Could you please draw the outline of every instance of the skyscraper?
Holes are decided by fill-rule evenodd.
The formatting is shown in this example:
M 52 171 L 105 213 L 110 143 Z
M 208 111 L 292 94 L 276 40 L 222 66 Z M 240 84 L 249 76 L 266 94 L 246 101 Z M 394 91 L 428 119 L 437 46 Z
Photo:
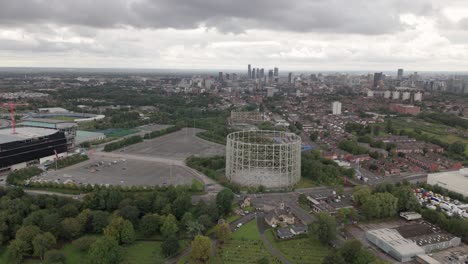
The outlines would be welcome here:
M 332 114 L 335 115 L 341 115 L 341 109 L 342 105 L 341 102 L 337 101 L 334 101 L 332 104 Z
M 274 76 L 277 77 L 278 77 L 279 72 L 278 67 L 275 67 L 274 70 Z
M 218 79 L 219 81 L 223 80 L 223 72 L 219 72 Z
M 268 73 L 268 78 L 270 81 L 273 80 L 273 74 L 274 76 L 273 70 L 269 70 Z
M 248 79 L 251 79 L 252 77 L 251 66 L 252 65 L 248 64 Z
M 256 77 L 256 72 L 254 67 L 251 73 L 251 79 L 255 79 Z
M 260 71 L 260 78 L 263 79 L 264 77 L 264 68 L 261 68 Z
M 293 79 L 292 77 L 292 73 L 291 71 L 288 75 L 288 83 L 292 83 Z
M 258 68 L 256 68 L 256 78 L 259 79 L 260 77 L 260 69 Z
M 402 69 L 398 69 L 397 74 L 397 78 L 398 80 L 402 80 L 403 78 L 403 74 L 404 70 Z
M 384 73 L 380 72 L 381 73 L 378 72 L 374 73 L 373 87 L 375 88 L 376 87 L 380 84 L 378 83 L 383 80 L 383 74 Z

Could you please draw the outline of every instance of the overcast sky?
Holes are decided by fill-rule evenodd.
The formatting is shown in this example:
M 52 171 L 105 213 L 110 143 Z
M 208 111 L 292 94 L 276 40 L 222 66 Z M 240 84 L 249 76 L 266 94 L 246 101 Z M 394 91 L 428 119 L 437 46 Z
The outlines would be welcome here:
M 248 63 L 269 69 L 277 65 L 280 69 L 299 70 L 390 70 L 401 68 L 423 71 L 468 71 L 468 0 L 251 0 L 15 0 L 0 0 L 0 67 L 94 67 L 213 69 L 244 69 Z

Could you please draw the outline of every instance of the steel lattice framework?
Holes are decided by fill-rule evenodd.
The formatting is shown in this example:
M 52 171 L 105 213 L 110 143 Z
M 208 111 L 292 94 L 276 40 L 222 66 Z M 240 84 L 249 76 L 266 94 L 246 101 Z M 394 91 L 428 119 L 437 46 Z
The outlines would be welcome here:
M 227 136 L 226 155 L 226 177 L 231 181 L 246 186 L 264 186 L 267 188 L 282 188 L 291 186 L 297 183 L 300 179 L 301 157 L 301 138 L 296 134 L 279 131 L 253 130 L 249 131 L 241 131 L 232 133 Z

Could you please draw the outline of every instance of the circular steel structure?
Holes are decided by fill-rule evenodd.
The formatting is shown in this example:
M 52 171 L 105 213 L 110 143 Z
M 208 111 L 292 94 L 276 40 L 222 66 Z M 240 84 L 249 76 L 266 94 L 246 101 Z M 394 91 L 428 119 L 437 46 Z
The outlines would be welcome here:
M 227 136 L 226 151 L 226 177 L 231 181 L 246 186 L 263 186 L 267 188 L 283 188 L 292 186 L 300 180 L 301 156 L 301 139 L 297 134 L 279 131 L 259 130 L 251 130 L 247 131 L 241 131 L 232 133 Z

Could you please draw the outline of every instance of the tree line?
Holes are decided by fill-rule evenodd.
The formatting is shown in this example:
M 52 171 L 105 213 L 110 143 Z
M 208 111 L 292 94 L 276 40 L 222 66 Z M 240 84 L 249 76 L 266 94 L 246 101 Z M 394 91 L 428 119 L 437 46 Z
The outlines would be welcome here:
M 230 212 L 234 196 L 229 189 L 222 190 L 218 195 L 215 202 L 207 204 L 201 202 L 195 205 L 191 204 L 191 197 L 187 187 L 168 187 L 144 193 L 129 193 L 108 189 L 96 190 L 86 196 L 83 201 L 79 201 L 61 197 L 44 195 L 36 196 L 25 195 L 21 188 L 0 188 L 0 244 L 7 247 L 6 253 L 9 263 L 20 263 L 26 258 L 39 258 L 44 259 L 46 263 L 64 263 L 64 255 L 58 250 L 60 245 L 72 242 L 89 257 L 85 261 L 91 263 L 116 263 L 123 258 L 122 245 L 132 244 L 137 238 L 137 233 L 144 237 L 158 236 L 163 240 L 162 249 L 162 258 L 178 253 L 180 239 L 193 239 L 215 224 L 222 217 Z M 99 235 L 92 237 L 87 236 L 92 234 Z
M 317 184 L 332 185 L 341 185 L 343 182 L 343 176 L 350 178 L 354 178 L 355 172 L 353 168 L 347 169 L 339 166 L 337 163 L 332 160 L 324 158 L 319 151 L 314 150 L 308 153 L 303 153 L 301 157 L 301 173 L 302 177 L 308 178 Z

